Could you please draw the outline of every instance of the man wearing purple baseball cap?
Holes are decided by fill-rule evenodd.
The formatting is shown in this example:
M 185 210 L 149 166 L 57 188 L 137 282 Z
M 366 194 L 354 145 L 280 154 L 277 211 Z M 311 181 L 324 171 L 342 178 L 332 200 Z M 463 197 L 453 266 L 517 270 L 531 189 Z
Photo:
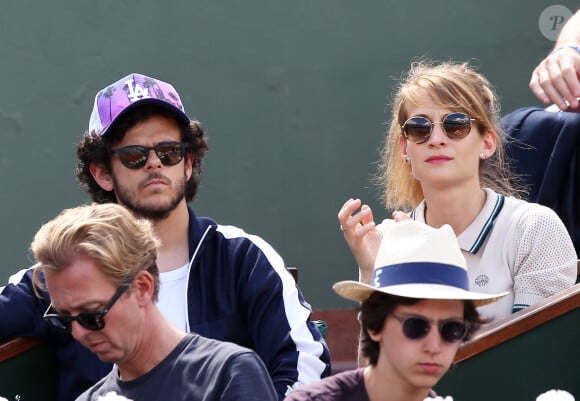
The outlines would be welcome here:
M 221 225 L 208 217 L 197 217 L 188 204 L 196 195 L 202 168 L 202 160 L 208 147 L 202 126 L 186 114 L 179 94 L 171 84 L 134 72 L 97 92 L 89 126 L 77 148 L 77 177 L 82 187 L 97 203 L 114 202 L 123 205 L 139 217 L 150 220 L 161 242 L 157 258 L 161 282 L 158 306 L 171 323 L 180 329 L 207 337 L 236 343 L 256 351 L 268 370 L 280 399 L 301 385 L 319 380 L 330 373 L 330 356 L 324 339 L 310 319 L 311 310 L 288 272 L 280 255 L 264 240 L 237 227 Z M 0 338 L 23 335 L 49 337 L 56 341 L 61 370 L 60 401 L 71 400 L 110 371 L 111 365 L 102 362 L 70 337 L 53 331 L 41 318 L 51 302 L 45 292 L 39 298 L 34 295 L 30 270 L 19 275 L 0 294 Z M 91 305 L 92 309 L 100 309 L 105 305 Z

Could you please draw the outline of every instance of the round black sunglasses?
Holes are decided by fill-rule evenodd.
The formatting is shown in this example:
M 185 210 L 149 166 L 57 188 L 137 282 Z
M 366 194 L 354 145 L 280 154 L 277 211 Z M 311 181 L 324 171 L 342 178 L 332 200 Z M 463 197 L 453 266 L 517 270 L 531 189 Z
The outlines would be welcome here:
M 419 316 L 411 316 L 403 317 L 391 313 L 390 316 L 401 322 L 403 333 L 408 339 L 417 340 L 425 337 L 430 331 L 432 324 L 437 323 L 439 334 L 444 341 L 450 343 L 454 343 L 462 340 L 466 335 L 469 328 L 469 324 L 465 322 L 456 319 L 436 320 L 432 320 Z

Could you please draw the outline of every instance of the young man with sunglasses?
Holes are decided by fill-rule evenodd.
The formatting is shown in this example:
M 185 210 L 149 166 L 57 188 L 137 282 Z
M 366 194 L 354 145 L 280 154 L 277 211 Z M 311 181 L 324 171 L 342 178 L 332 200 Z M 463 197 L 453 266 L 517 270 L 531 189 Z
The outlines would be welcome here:
M 77 176 L 82 187 L 99 203 L 113 202 L 123 205 L 136 215 L 151 221 L 160 240 L 157 258 L 161 279 L 158 305 L 163 314 L 179 329 L 219 340 L 229 341 L 253 349 L 262 359 L 271 376 L 279 398 L 300 385 L 318 380 L 330 373 L 330 359 L 328 349 L 319 331 L 310 320 L 311 309 L 302 296 L 280 255 L 265 241 L 236 227 L 220 225 L 210 218 L 196 216 L 188 204 L 196 194 L 207 144 L 201 124 L 186 115 L 179 95 L 171 84 L 139 74 L 130 74 L 97 93 L 87 132 L 77 147 Z M 57 338 L 57 351 L 61 364 L 61 400 L 68 400 L 107 373 L 112 366 L 100 362 L 78 345 L 38 322 L 49 303 L 46 298 L 37 299 L 31 288 L 29 274 L 25 274 L 0 294 L 0 319 L 11 324 L 0 329 L 0 338 L 11 336 L 48 336 Z M 3 312 L 3 301 L 7 305 L 19 305 Z M 15 313 L 16 309 L 29 318 L 28 322 Z
M 469 291 L 467 265 L 451 226 L 445 225 L 438 229 L 413 221 L 396 222 L 392 220 L 385 225 L 373 272 L 372 285 L 354 281 L 337 282 L 332 288 L 341 296 L 350 300 L 361 302 L 360 312 L 362 352 L 370 364 L 364 368 L 343 372 L 312 384 L 301 387 L 287 396 L 285 401 L 365 401 L 372 400 L 395 401 L 399 400 L 422 401 L 435 395 L 432 389 L 450 367 L 461 342 L 466 340 L 483 322 L 478 313 L 476 307 L 494 302 L 508 293 L 486 294 Z
M 57 330 L 70 334 L 103 361 L 116 364 L 111 372 L 76 400 L 82 401 L 99 400 L 111 392 L 136 400 L 160 401 L 165 400 L 199 401 L 204 400 L 276 400 L 277 396 L 265 366 L 254 351 L 231 343 L 208 339 L 196 334 L 188 334 L 172 325 L 163 315 L 156 304 L 160 284 L 156 250 L 158 243 L 150 221 L 136 218 L 124 207 L 112 203 L 88 205 L 66 210 L 38 230 L 30 247 L 39 264 L 35 270 L 36 284 L 41 288 L 46 286 L 52 303 L 44 315 L 44 320 Z

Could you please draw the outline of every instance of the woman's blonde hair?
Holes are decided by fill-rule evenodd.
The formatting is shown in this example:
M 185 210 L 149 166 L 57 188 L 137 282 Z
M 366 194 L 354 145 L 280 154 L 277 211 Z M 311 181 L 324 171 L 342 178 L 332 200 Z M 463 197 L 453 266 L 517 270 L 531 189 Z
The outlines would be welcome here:
M 41 227 L 34 237 L 30 247 L 38 264 L 34 272 L 34 282 L 37 287 L 46 290 L 39 273 L 49 271 L 59 271 L 70 265 L 76 257 L 82 256 L 91 260 L 117 286 L 129 285 L 140 271 L 148 271 L 154 279 L 153 301 L 157 300 L 159 288 L 159 274 L 156 260 L 158 240 L 154 234 L 152 224 L 147 220 L 135 218 L 126 208 L 114 203 L 93 204 L 64 210 L 55 218 Z
M 387 209 L 404 210 L 416 207 L 423 198 L 422 187 L 412 174 L 410 165 L 401 158 L 399 139 L 402 135 L 402 126 L 409 117 L 407 113 L 407 104 L 422 104 L 425 92 L 440 106 L 454 112 L 462 112 L 475 119 L 474 123 L 481 133 L 490 132 L 496 137 L 497 147 L 494 155 L 480 162 L 480 185 L 507 195 L 517 195 L 522 192 L 509 164 L 506 160 L 504 149 L 505 134 L 499 125 L 500 109 L 495 92 L 487 79 L 467 63 L 444 62 L 438 63 L 423 60 L 411 63 L 411 67 L 398 86 L 393 100 L 391 122 L 383 148 L 377 176 L 377 181 L 382 188 L 384 202 Z

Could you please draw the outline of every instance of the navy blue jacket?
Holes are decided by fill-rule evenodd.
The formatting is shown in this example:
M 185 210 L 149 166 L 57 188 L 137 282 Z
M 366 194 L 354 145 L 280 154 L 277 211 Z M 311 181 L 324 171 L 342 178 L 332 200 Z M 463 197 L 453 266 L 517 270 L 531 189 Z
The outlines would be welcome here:
M 189 232 L 190 268 L 187 292 L 188 330 L 210 338 L 233 342 L 257 351 L 269 372 L 280 399 L 293 386 L 318 380 L 330 374 L 330 358 L 327 346 L 318 330 L 310 320 L 311 308 L 304 300 L 292 277 L 286 270 L 283 260 L 272 247 L 259 237 L 250 235 L 233 226 L 222 226 L 208 218 L 199 218 L 189 209 L 190 217 Z M 11 281 L 0 293 L 0 339 L 21 336 L 45 337 L 54 343 L 60 364 L 60 401 L 70 401 L 109 372 L 112 365 L 103 362 L 69 336 L 55 331 L 43 321 L 42 316 L 50 302 L 45 293 L 40 299 L 34 294 L 31 281 L 32 268 L 11 277 Z
M 502 117 L 502 126 L 508 135 L 506 152 L 513 164 L 514 169 L 521 177 L 529 190 L 529 200 L 549 207 L 555 211 L 564 223 L 570 235 L 577 253 L 580 254 L 580 188 L 580 113 L 568 112 L 552 112 L 536 107 L 523 107 Z

